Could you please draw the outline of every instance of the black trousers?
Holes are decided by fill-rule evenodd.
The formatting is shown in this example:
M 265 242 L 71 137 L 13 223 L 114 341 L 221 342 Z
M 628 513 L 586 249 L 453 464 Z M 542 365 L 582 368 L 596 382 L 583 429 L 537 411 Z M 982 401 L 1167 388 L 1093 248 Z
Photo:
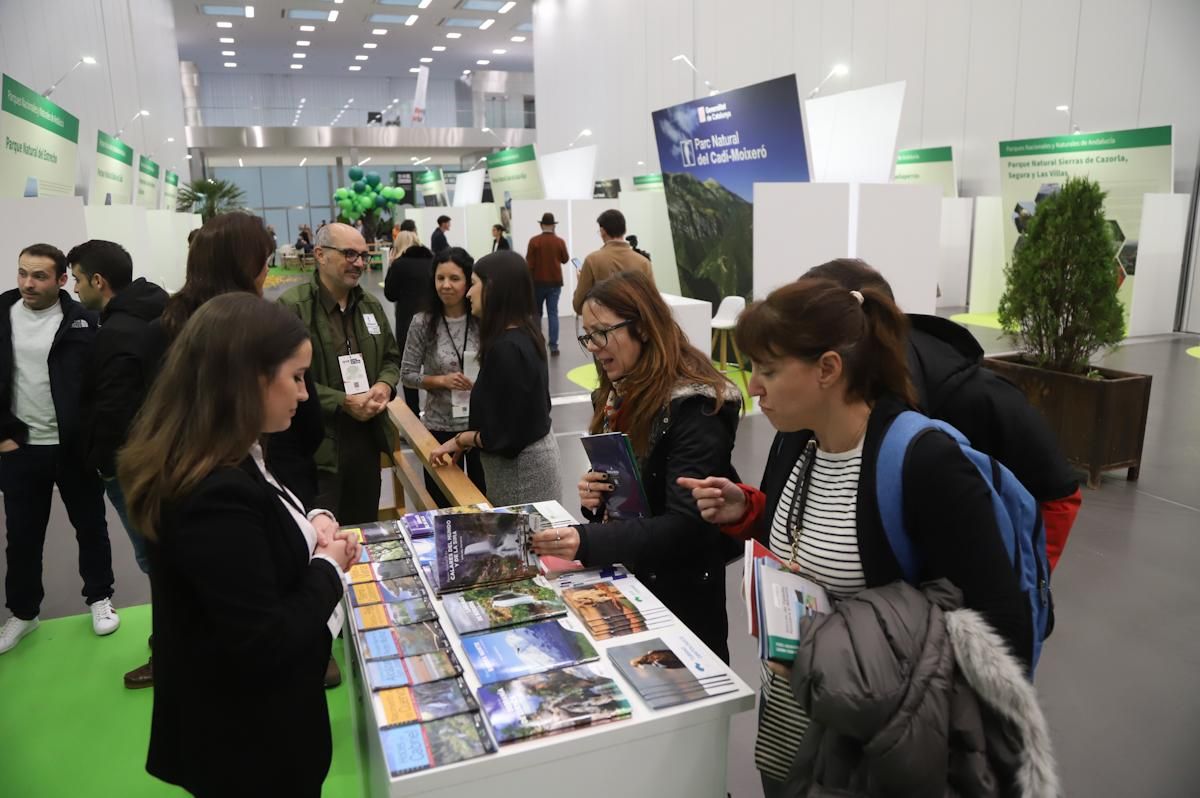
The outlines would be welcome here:
M 468 476 L 482 494 L 486 495 L 486 487 L 483 466 L 477 450 L 472 449 L 465 453 L 459 463 L 465 470 Z M 438 507 L 443 508 L 453 506 L 450 501 L 442 492 L 430 474 L 425 472 L 425 483 L 428 491 Z M 429 430 L 438 443 L 444 443 L 453 438 L 456 433 L 451 431 Z
M 113 595 L 112 555 L 106 520 L 103 483 L 97 473 L 88 471 L 79 459 L 67 456 L 59 445 L 25 445 L 10 453 L 0 455 L 0 488 L 3 492 L 7 532 L 6 606 L 21 620 L 30 620 L 39 614 L 44 594 L 42 579 L 43 551 L 51 509 L 53 488 L 56 484 L 76 534 L 79 572 L 83 580 L 82 594 L 88 605 Z
M 337 438 L 338 460 L 336 472 L 320 471 L 318 477 L 318 493 L 315 506 L 333 511 L 340 525 L 369 523 L 377 520 L 381 485 L 380 448 L 372 423 L 357 421 L 345 414 L 339 414 L 337 421 Z

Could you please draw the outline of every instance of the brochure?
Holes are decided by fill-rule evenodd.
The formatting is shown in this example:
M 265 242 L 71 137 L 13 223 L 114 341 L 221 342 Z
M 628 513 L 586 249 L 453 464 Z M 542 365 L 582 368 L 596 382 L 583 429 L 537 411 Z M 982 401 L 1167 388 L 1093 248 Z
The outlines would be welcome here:
M 448 651 L 440 651 L 402 658 L 372 661 L 366 663 L 367 678 L 371 690 L 376 691 L 426 683 L 461 675 L 461 668 L 453 654 Z
M 755 590 L 755 577 L 756 563 L 763 560 L 763 566 L 779 570 L 785 567 L 782 561 L 773 553 L 756 540 L 746 540 L 743 562 L 743 572 L 742 585 L 743 597 L 747 611 L 747 632 L 754 637 L 758 638 L 758 621 L 757 600 Z
M 417 567 L 412 559 L 402 559 L 382 562 L 357 563 L 351 567 L 347 574 L 348 581 L 352 584 L 386 580 L 416 575 Z
M 617 583 L 605 581 L 583 586 L 568 588 L 563 591 L 563 598 L 596 639 L 603 639 L 671 626 L 675 623 L 673 617 L 664 605 L 648 591 L 630 579 Z
M 614 489 L 606 498 L 604 507 L 608 520 L 618 520 L 648 517 L 651 513 L 641 480 L 638 464 L 628 437 L 624 432 L 582 436 L 581 440 L 593 471 L 607 476 Z
M 556 619 L 469 637 L 462 640 L 464 651 L 481 683 L 488 684 L 512 679 L 527 675 L 597 660 L 598 654 L 585 635 L 570 628 L 564 619 Z
M 431 510 L 403 515 L 399 522 L 407 531 L 410 538 L 414 540 L 433 536 L 433 520 L 436 516 L 451 514 L 467 514 L 483 512 L 490 508 L 485 502 L 475 505 L 454 507 Z
M 495 751 L 495 747 L 479 712 L 452 716 L 430 722 L 384 729 L 380 734 L 385 759 L 392 777 L 475 758 Z
M 468 634 L 497 628 L 501 628 L 564 615 L 567 607 L 554 590 L 539 580 L 529 579 L 497 586 L 473 588 L 459 593 L 446 594 L 443 599 L 443 605 L 455 629 L 461 634 Z
M 551 528 L 569 526 L 579 523 L 558 501 L 546 501 L 533 503 L 494 508 L 493 512 L 503 512 L 530 515 L 530 526 L 533 531 Z
M 480 704 L 489 721 L 500 745 L 536 736 L 569 730 L 582 726 L 622 719 L 631 716 L 631 706 L 615 681 L 597 665 L 585 665 L 526 676 L 513 680 L 480 687 L 478 692 Z
M 793 663 L 799 644 L 801 618 L 830 612 L 830 604 L 824 589 L 815 583 L 789 570 L 779 570 L 760 558 L 755 562 L 755 595 L 760 658 L 783 663 Z
M 367 544 L 391 540 L 397 540 L 402 538 L 402 531 L 397 521 L 382 521 L 373 523 L 341 527 L 342 530 L 356 534 L 360 543 Z
M 357 607 L 353 611 L 356 627 L 360 631 L 385 628 L 393 626 L 403 626 L 437 619 L 436 611 L 425 597 L 413 600 Z
M 402 540 L 399 539 L 365 544 L 361 547 L 360 563 L 381 562 L 411 558 L 411 554 L 406 543 Z
M 449 650 L 450 645 L 440 625 L 431 621 L 411 625 L 366 631 L 361 634 L 361 652 L 365 661 L 403 657 L 409 657 L 421 654 Z
M 381 728 L 435 720 L 441 718 L 477 710 L 478 706 L 461 677 L 457 677 L 404 687 L 384 689 L 373 694 L 372 698 L 377 722 Z
M 434 537 L 436 549 L 436 590 L 438 594 L 480 586 L 501 584 L 537 576 L 536 556 L 531 552 L 529 516 L 522 514 L 487 512 L 485 513 L 442 515 L 434 518 Z
M 664 636 L 608 649 L 608 655 L 611 662 L 652 709 L 659 709 L 727 693 L 737 689 L 727 667 L 712 653 L 689 637 L 681 634 Z
M 387 603 L 395 603 L 420 599 L 425 596 L 424 586 L 418 576 L 408 576 L 396 579 L 391 579 L 380 582 L 371 582 L 352 584 L 349 591 L 352 603 L 355 607 L 374 604 Z

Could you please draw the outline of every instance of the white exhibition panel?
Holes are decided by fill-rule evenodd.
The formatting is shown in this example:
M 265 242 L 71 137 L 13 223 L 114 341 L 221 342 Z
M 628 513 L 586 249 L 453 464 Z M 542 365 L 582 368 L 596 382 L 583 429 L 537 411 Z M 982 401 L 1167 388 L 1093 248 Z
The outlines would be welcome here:
M 713 309 L 710 302 L 662 292 L 662 297 L 671 309 L 673 316 L 684 332 L 691 344 L 702 352 L 711 352 L 712 320 Z
M 810 268 L 833 259 L 850 256 L 850 185 L 843 183 L 755 183 L 753 199 L 753 299 L 763 299 L 774 289 L 797 279 Z
M 81 196 L 0 199 L 0 238 L 3 242 L 4 254 L 0 266 L 0 291 L 6 291 L 17 287 L 17 271 L 20 250 L 37 242 L 51 244 L 66 253 L 73 247 L 89 238 L 84 216 L 84 207 Z M 65 290 L 73 292 L 73 282 L 69 279 Z
M 112 241 L 121 245 L 129 252 L 132 259 L 135 277 L 143 277 L 166 288 L 163 281 L 170 276 L 165 265 L 155 261 L 155 249 L 150 240 L 149 230 L 148 211 L 135 205 L 88 205 L 84 210 L 87 232 L 87 237 Z M 186 232 L 183 240 L 186 248 Z
M 1134 280 L 1134 289 L 1127 336 L 1163 334 L 1173 332 L 1185 240 L 1188 226 L 1189 194 L 1151 194 L 1144 194 L 1144 201 Z
M 592 146 L 576 147 L 559 152 L 546 154 L 538 153 L 538 167 L 540 171 L 544 193 L 547 198 L 573 200 L 585 200 L 593 197 L 597 148 Z
M 889 183 L 893 176 L 897 149 L 896 144 L 906 84 L 900 81 L 804 101 L 805 125 L 810 155 L 810 175 L 813 182 Z
M 145 237 L 150 249 L 151 267 L 155 273 L 152 280 L 170 293 L 174 293 L 182 288 L 186 277 L 186 268 L 188 253 L 187 237 L 191 230 L 201 227 L 201 217 L 197 214 L 183 213 L 162 209 L 145 211 L 146 232 Z
M 493 225 L 500 223 L 499 206 L 494 203 L 477 203 L 464 206 L 466 217 L 465 229 L 466 233 L 466 248 L 473 258 L 478 259 L 491 252 L 493 239 L 492 232 Z
M 467 215 L 464 208 L 448 207 L 434 207 L 422 208 L 406 207 L 404 213 L 405 219 L 411 219 L 416 224 L 418 236 L 423 244 L 428 247 L 431 245 L 431 236 L 437 225 L 437 219 L 444 215 L 451 219 L 450 229 L 445 233 L 449 245 L 466 248 L 468 235 L 467 230 Z
M 1006 216 L 1002 211 L 1002 199 L 995 196 L 980 196 L 975 198 L 975 207 L 971 253 L 971 264 L 969 280 L 968 307 L 971 313 L 996 313 L 1005 285 L 1004 269 L 1007 260 L 1005 250 L 1003 225 L 1007 222 Z
M 937 307 L 966 307 L 970 266 L 972 225 L 974 202 L 972 198 L 943 198 L 942 204 L 940 244 L 940 256 L 938 266 L 938 287 L 941 295 L 937 300 Z
M 466 207 L 481 204 L 487 171 L 485 167 L 463 173 L 457 175 L 452 203 L 453 207 Z
M 936 307 L 936 299 L 942 202 L 940 186 L 885 184 L 860 184 L 857 193 L 858 197 L 855 256 L 862 259 L 879 271 L 891 285 L 898 306 L 907 313 L 934 314 Z
M 650 253 L 656 284 L 660 291 L 673 294 L 680 294 L 680 285 L 673 241 L 667 209 L 665 192 L 623 190 L 620 194 L 619 205 L 626 218 L 628 232 L 637 235 L 640 249 Z M 632 178 L 622 178 L 622 186 L 627 184 L 632 186 Z

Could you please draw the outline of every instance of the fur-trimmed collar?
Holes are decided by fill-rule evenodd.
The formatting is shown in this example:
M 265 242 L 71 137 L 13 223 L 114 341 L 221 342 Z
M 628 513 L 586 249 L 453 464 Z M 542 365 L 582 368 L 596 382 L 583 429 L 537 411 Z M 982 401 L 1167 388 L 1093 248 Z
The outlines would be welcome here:
M 704 396 L 716 400 L 716 392 L 712 386 L 699 383 L 680 383 L 672 390 L 671 401 L 673 401 L 691 396 Z M 742 402 L 742 395 L 739 389 L 730 381 L 726 378 L 723 397 L 726 402 Z

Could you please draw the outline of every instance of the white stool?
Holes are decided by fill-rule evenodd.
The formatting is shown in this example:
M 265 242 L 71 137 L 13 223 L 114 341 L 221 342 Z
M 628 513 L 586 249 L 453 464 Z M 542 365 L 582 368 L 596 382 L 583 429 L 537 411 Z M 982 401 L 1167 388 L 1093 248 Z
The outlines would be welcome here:
M 720 344 L 719 369 L 723 374 L 727 372 L 727 350 L 731 344 L 737 363 L 737 369 L 748 391 L 748 382 L 744 371 L 742 358 L 732 334 L 738 316 L 745 308 L 745 299 L 740 296 L 727 296 L 722 300 L 712 321 L 713 331 L 712 335 L 711 348 L 716 349 L 718 340 Z

